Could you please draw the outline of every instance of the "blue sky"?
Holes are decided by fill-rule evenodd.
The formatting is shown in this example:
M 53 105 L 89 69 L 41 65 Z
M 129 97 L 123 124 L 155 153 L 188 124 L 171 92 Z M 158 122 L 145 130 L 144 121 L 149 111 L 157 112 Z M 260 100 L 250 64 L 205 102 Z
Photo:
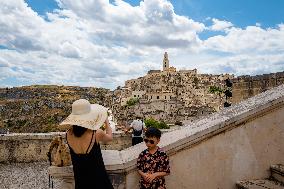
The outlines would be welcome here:
M 270 0 L 272 1 L 264 0 L 210 0 L 171 0 L 170 2 L 173 4 L 175 12 L 180 15 L 185 15 L 197 21 L 204 22 L 208 17 L 228 20 L 240 27 L 245 27 L 251 25 L 255 25 L 255 23 L 260 23 L 264 27 L 275 27 L 278 23 L 283 23 L 284 13 L 284 1 L 278 0 Z M 48 12 L 51 12 L 55 9 L 59 9 L 58 3 L 54 0 L 25 0 L 31 8 L 39 14 L 43 16 Z M 139 6 L 141 0 L 124 0 L 134 6 Z M 115 1 L 109 1 L 113 3 Z
M 236 75 L 253 75 L 284 71 L 284 1 L 278 0 L 214 0 L 178 0 L 174 1 L 160 0 L 124 0 L 96 0 L 92 1 L 52 0 L 17 0 L 13 1 L 3 0 L 0 5 L 0 87 L 36 84 L 54 84 L 107 87 L 112 89 L 119 85 L 123 85 L 125 80 L 142 76 L 150 69 L 160 69 L 164 51 L 169 52 L 170 64 L 178 69 L 197 69 L 199 73 L 208 73 L 217 74 L 228 73 Z
M 201 22 L 205 21 L 208 17 L 221 19 L 228 20 L 236 25 L 240 27 L 245 27 L 257 23 L 261 23 L 265 27 L 274 27 L 279 23 L 283 22 L 284 14 L 284 1 L 278 0 L 273 0 L 269 1 L 265 0 L 174 0 L 176 1 L 171 1 L 174 6 L 174 9 L 177 14 L 183 15 L 187 15 L 193 19 Z M 130 0 L 129 3 L 138 4 L 139 1 L 136 0 L 132 1 Z
M 192 1 L 188 0 L 182 0 L 180 1 L 172 1 L 176 8 L 175 10 L 177 13 L 189 15 L 193 19 L 198 21 L 202 21 L 208 17 L 221 19 L 228 20 L 236 25 L 240 27 L 245 27 L 257 23 L 261 23 L 265 27 L 274 27 L 279 23 L 283 22 L 284 14 L 284 2 L 280 0 L 273 0 L 269 1 L 265 0 L 213 0 L 196 0 Z

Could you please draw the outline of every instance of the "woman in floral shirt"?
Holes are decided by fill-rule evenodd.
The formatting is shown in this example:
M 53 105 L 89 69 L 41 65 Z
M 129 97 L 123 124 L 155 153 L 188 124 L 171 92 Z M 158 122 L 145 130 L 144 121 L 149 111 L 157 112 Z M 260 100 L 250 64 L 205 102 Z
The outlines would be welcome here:
M 147 148 L 147 149 L 141 152 L 138 158 L 137 163 L 138 172 L 141 176 L 140 185 L 140 189 L 166 189 L 165 180 L 164 176 L 169 175 L 170 173 L 169 159 L 166 153 L 160 149 L 157 145 L 159 143 L 161 135 L 161 131 L 158 129 L 154 128 L 150 128 L 146 131 L 144 140 L 146 144 Z

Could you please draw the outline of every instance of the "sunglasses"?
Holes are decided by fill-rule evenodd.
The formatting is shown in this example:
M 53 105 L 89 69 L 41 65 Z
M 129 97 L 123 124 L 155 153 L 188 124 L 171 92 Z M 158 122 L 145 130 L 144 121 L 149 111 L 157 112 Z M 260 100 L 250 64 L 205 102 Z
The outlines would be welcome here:
M 146 143 L 150 142 L 148 143 L 153 144 L 156 142 L 154 140 L 144 139 L 144 142 Z

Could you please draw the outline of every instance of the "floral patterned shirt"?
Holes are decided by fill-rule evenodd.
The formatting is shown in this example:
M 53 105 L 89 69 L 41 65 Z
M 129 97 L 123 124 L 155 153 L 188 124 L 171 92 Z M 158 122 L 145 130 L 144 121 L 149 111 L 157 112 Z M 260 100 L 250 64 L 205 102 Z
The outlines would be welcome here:
M 149 173 L 152 174 L 156 172 L 163 172 L 170 173 L 169 159 L 166 153 L 159 148 L 158 148 L 156 152 L 153 154 L 150 153 L 148 149 L 145 150 L 141 152 L 138 158 L 137 163 L 137 169 L 145 173 Z M 141 184 L 141 188 L 152 189 L 166 189 L 165 182 L 165 178 L 163 177 L 158 177 L 151 182 L 153 183 L 149 183 L 146 181 L 141 177 L 140 184 Z

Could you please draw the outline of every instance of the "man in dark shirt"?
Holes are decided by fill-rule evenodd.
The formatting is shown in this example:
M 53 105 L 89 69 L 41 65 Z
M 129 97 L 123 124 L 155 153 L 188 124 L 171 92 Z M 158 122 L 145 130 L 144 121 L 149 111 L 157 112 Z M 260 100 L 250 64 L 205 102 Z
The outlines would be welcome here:
M 166 153 L 160 149 L 157 145 L 159 143 L 161 135 L 161 131 L 158 129 L 151 127 L 149 128 L 148 128 L 145 134 L 144 142 L 146 143 L 147 149 L 141 152 L 138 158 L 137 163 L 138 172 L 141 176 L 140 185 L 140 189 L 166 189 L 165 180 L 164 176 L 169 175 L 170 173 L 169 159 Z

